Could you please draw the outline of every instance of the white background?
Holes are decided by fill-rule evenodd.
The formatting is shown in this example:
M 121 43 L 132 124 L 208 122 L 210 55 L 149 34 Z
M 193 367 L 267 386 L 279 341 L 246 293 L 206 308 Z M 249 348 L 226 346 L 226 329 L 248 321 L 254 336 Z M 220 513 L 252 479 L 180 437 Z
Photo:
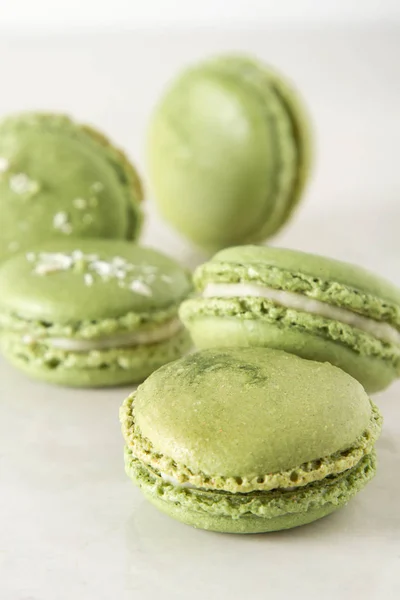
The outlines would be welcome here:
M 390 22 L 400 19 L 400 3 L 396 0 L 225 0 L 71 0 L 67 2 L 56 0 L 0 0 L 0 29 L 12 29 L 18 31 L 78 29 L 111 28 L 121 26 L 126 28 L 140 26 L 191 24 L 195 25 L 218 24 L 242 26 L 247 24 L 296 23 L 342 23 L 373 22 L 381 19 Z

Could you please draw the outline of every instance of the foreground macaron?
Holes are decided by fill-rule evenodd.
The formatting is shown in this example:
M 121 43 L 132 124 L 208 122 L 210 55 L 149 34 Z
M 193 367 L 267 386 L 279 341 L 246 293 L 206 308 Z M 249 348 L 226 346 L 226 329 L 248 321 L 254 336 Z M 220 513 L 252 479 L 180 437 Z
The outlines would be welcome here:
M 360 384 L 344 372 L 330 365 L 307 360 L 279 351 L 257 348 L 206 349 L 167 365 L 151 375 L 123 404 L 119 415 L 126 444 L 125 461 L 127 473 L 156 507 L 173 517 L 195 527 L 224 532 L 245 533 L 266 532 L 303 525 L 329 514 L 346 504 L 374 475 L 376 462 L 374 448 L 381 426 L 381 417 Z
M 0 122 L 0 208 L 1 220 L 0 243 L 0 260 L 14 253 L 53 237 L 97 237 L 127 239 L 137 239 L 143 217 L 140 206 L 142 191 L 138 175 L 123 153 L 101 134 L 89 127 L 81 125 L 62 115 L 28 113 L 13 115 Z
M 149 131 L 148 156 L 150 177 L 156 201 L 163 216 L 185 236 L 201 247 L 213 251 L 230 245 L 260 241 L 269 238 L 286 222 L 300 198 L 309 173 L 311 160 L 309 122 L 297 94 L 283 77 L 267 66 L 253 59 L 239 56 L 223 56 L 194 66 L 186 71 L 173 83 L 156 108 Z
M 197 269 L 194 276 L 196 286 L 202 296 L 185 302 L 181 310 L 181 318 L 190 331 L 194 342 L 199 348 L 221 346 L 264 346 L 284 350 L 312 360 L 327 361 L 343 369 L 362 383 L 368 392 L 376 392 L 385 388 L 400 375 L 400 290 L 387 281 L 359 267 L 323 257 L 285 249 L 248 246 L 227 249 L 216 254 L 214 258 Z
M 48 242 L 25 254 L 17 255 L 0 265 L 0 347 L 6 358 L 30 375 L 55 383 L 74 386 L 107 386 L 140 381 L 160 366 L 181 356 L 190 346 L 190 339 L 177 316 L 179 303 L 191 292 L 190 275 L 174 261 L 154 250 L 140 247 L 128 242 L 109 240 L 77 240 L 71 239 Z

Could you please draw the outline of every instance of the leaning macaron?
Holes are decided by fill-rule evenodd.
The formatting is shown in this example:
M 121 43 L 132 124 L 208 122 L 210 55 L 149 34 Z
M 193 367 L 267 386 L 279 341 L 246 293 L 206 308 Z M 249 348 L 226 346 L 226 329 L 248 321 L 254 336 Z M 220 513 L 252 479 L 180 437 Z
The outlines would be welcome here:
M 400 375 L 400 290 L 389 282 L 359 267 L 316 255 L 284 249 L 265 247 L 248 246 L 226 249 L 196 270 L 194 277 L 200 296 L 184 303 L 181 310 L 181 318 L 189 329 L 196 345 L 201 348 L 215 346 L 263 346 L 284 350 L 312 360 L 327 361 L 341 368 L 357 379 L 371 393 L 384 389 Z
M 73 386 L 109 386 L 140 381 L 160 366 L 179 357 L 190 348 L 190 338 L 178 318 L 178 305 L 191 291 L 190 275 L 174 261 L 154 250 L 138 246 L 128 242 L 112 240 L 80 240 L 68 239 L 48 242 L 24 254 L 15 255 L 0 266 L 0 348 L 9 361 L 30 375 L 54 383 Z
M 206 349 L 158 369 L 123 404 L 120 415 L 126 446 L 125 461 L 127 473 L 155 506 L 172 517 L 195 527 L 229 533 L 254 533 L 286 529 L 312 522 L 342 507 L 365 486 L 375 473 L 376 463 L 374 445 L 381 428 L 381 416 L 360 384 L 341 370 L 331 365 L 310 361 L 276 350 L 256 348 Z
M 142 220 L 142 211 L 140 205 L 143 196 L 139 177 L 125 155 L 100 133 L 90 127 L 76 123 L 66 116 L 54 114 L 27 113 L 12 115 L 0 122 L 0 205 L 1 221 L 0 244 L 0 260 L 50 238 L 59 237 L 92 237 L 125 239 L 129 240 L 138 238 Z
M 222 56 L 196 65 L 181 74 L 164 95 L 155 110 L 149 130 L 148 153 L 150 179 L 157 204 L 163 216 L 182 234 L 199 246 L 211 251 L 236 244 L 265 240 L 277 232 L 289 218 L 300 199 L 310 171 L 311 158 L 310 125 L 301 101 L 292 86 L 276 71 L 256 60 L 240 56 Z

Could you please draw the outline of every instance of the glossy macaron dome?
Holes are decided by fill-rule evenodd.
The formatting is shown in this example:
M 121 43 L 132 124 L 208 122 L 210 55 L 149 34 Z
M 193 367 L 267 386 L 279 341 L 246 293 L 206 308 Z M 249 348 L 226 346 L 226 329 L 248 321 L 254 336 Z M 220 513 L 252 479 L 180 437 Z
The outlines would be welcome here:
M 381 417 L 360 384 L 344 372 L 330 365 L 306 360 L 280 351 L 256 348 L 206 349 L 165 366 L 151 375 L 123 404 L 120 415 L 126 445 L 125 460 L 127 473 L 140 487 L 147 498 L 165 513 L 193 526 L 219 531 L 246 533 L 278 530 L 305 524 L 330 513 L 344 505 L 370 480 L 375 471 L 374 444 L 380 432 Z
M 0 122 L 0 207 L 1 221 L 0 244 L 0 259 L 53 237 L 97 237 L 125 239 L 137 239 L 142 221 L 142 211 L 140 205 L 143 196 L 139 177 L 125 155 L 100 133 L 90 127 L 76 123 L 66 116 L 54 114 L 25 113 L 10 116 Z
M 0 266 L 0 343 L 3 353 L 10 361 L 30 374 L 54 383 L 78 386 L 112 385 L 140 381 L 158 367 L 181 356 L 190 346 L 189 337 L 178 318 L 178 305 L 191 291 L 190 274 L 173 260 L 152 249 L 141 247 L 128 242 L 112 240 L 86 240 L 68 239 L 48 242 L 24 254 L 16 255 Z
M 184 72 L 167 91 L 156 108 L 149 131 L 148 154 L 151 181 L 157 203 L 163 216 L 184 235 L 200 246 L 211 251 L 234 244 L 258 241 L 270 237 L 285 223 L 300 198 L 310 171 L 311 151 L 309 122 L 299 97 L 285 78 L 269 67 L 253 59 L 240 56 L 222 56 L 196 65 Z
M 183 303 L 180 314 L 183 321 L 189 329 L 195 344 L 201 348 L 215 346 L 265 346 L 288 351 L 309 359 L 331 362 L 359 380 L 370 393 L 386 388 L 400 373 L 400 290 L 389 282 L 357 266 L 323 257 L 291 250 L 266 247 L 244 246 L 227 249 L 216 254 L 212 260 L 198 267 L 193 277 L 200 296 Z

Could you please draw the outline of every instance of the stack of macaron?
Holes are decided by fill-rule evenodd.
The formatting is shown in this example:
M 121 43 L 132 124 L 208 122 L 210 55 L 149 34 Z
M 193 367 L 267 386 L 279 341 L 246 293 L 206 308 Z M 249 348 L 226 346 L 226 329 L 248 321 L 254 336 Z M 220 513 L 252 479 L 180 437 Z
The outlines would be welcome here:
M 382 416 L 367 394 L 382 390 L 400 375 L 400 291 L 388 282 L 356 266 L 306 253 L 257 245 L 274 235 L 288 220 L 301 199 L 310 172 L 312 148 L 308 116 L 297 93 L 280 73 L 254 59 L 240 56 L 222 56 L 191 67 L 174 82 L 157 105 L 149 127 L 148 156 L 150 180 L 158 208 L 166 220 L 195 245 L 215 255 L 191 274 L 173 259 L 138 243 L 143 216 L 141 179 L 125 155 L 98 131 L 60 115 L 31 113 L 8 117 L 0 123 L 0 350 L 11 363 L 29 375 L 51 383 L 80 387 L 100 387 L 142 383 L 123 403 L 120 416 L 125 444 L 125 471 L 156 507 L 184 523 L 210 530 L 235 533 L 269 532 L 299 526 L 326 516 L 346 504 L 370 481 L 376 470 L 375 444 L 381 431 Z

